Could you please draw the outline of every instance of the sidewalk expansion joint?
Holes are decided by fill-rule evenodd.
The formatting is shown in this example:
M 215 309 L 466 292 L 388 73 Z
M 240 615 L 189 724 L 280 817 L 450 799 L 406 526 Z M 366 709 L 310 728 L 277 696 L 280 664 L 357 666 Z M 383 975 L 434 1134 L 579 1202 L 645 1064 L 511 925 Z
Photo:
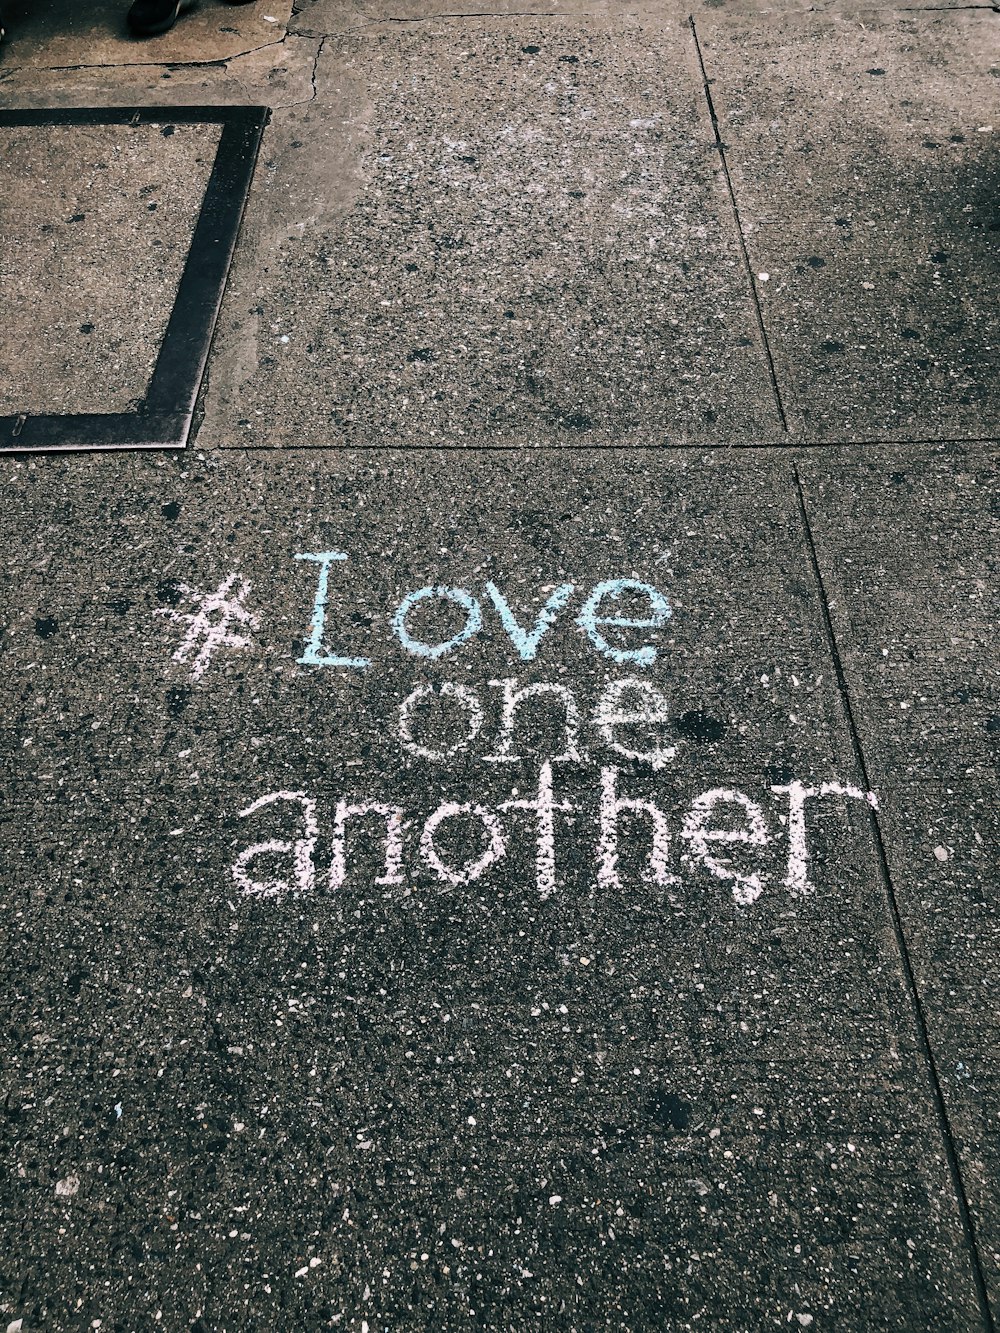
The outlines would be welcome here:
M 745 274 L 748 281 L 758 327 L 766 360 L 775 403 L 783 431 L 787 433 L 789 426 L 776 371 L 775 363 L 767 334 L 758 288 L 750 260 L 745 234 L 716 111 L 706 67 L 694 17 L 690 15 L 688 20 L 702 77 L 703 87 L 715 140 L 715 145 L 722 167 L 737 233 Z
M 998 1333 L 989 1298 L 973 1219 L 938 1069 L 907 943 L 878 810 L 868 805 L 867 814 L 881 881 L 897 946 L 906 989 L 911 1003 L 918 1045 L 926 1065 L 934 1106 L 967 1247 L 983 1325 L 987 1333 Z M 807 553 L 820 603 L 823 625 L 857 773 L 866 791 L 873 790 L 834 626 L 798 466 L 793 462 L 793 473 Z
M 862 450 L 891 449 L 897 454 L 902 450 L 985 448 L 992 450 L 1000 449 L 1000 440 L 992 438 L 980 439 L 862 440 L 811 442 L 793 438 L 738 442 L 705 440 L 701 441 L 669 440 L 652 444 L 617 440 L 595 442 L 582 439 L 564 443 L 499 443 L 465 442 L 456 444 L 440 443 L 392 443 L 384 441 L 363 443 L 331 439 L 317 443 L 272 445 L 264 443 L 210 444 L 199 443 L 199 447 L 215 449 L 221 452 L 264 452 L 282 454 L 332 451 L 413 453 L 488 452 L 509 453 L 603 451 L 643 453 L 691 452 L 700 451 L 704 453 L 726 452 L 735 457 L 770 451 L 787 456 L 796 450 L 811 456 L 827 450 Z M 977 451 L 976 457 L 981 460 L 983 455 Z M 860 453 L 857 462 L 866 456 Z
M 405 24 L 430 22 L 439 19 L 463 19 L 496 18 L 500 19 L 515 18 L 546 18 L 559 17 L 552 11 L 506 11 L 502 12 L 488 11 L 471 11 L 467 12 L 456 12 L 414 17 L 389 16 L 381 22 Z

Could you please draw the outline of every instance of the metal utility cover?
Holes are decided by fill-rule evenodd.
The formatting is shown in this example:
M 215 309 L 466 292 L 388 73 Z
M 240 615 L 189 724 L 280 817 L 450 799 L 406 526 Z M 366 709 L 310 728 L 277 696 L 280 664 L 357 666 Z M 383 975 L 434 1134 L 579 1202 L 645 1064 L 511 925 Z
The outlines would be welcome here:
M 0 346 L 0 450 L 146 448 L 184 447 L 268 111 L 260 107 L 150 108 L 0 111 L 0 134 L 6 171 L 31 188 L 8 188 L 0 214 L 6 256 L 0 262 L 0 282 L 6 314 Z M 38 179 L 39 154 L 46 179 Z

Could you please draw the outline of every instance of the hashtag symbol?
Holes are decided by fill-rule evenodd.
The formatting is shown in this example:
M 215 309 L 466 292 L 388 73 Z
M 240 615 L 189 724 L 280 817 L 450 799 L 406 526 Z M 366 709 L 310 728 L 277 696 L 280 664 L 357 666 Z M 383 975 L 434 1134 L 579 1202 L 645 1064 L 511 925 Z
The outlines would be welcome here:
M 239 625 L 251 631 L 260 627 L 258 617 L 243 604 L 251 588 L 250 582 L 235 572 L 221 582 L 214 592 L 202 593 L 180 584 L 181 589 L 195 604 L 197 609 L 192 612 L 180 612 L 170 608 L 159 608 L 156 613 L 168 616 L 173 621 L 188 625 L 184 639 L 172 656 L 174 662 L 191 664 L 191 675 L 194 680 L 200 679 L 207 669 L 214 653 L 221 648 L 240 650 L 251 647 L 250 636 L 234 629 Z

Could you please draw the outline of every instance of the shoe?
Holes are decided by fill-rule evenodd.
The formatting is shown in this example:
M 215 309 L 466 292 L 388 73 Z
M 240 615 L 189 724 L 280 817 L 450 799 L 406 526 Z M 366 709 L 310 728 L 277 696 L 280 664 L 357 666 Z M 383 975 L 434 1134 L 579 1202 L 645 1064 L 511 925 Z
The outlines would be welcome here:
M 193 0 L 134 0 L 127 14 L 127 23 L 130 30 L 136 36 L 150 36 L 159 35 L 170 30 L 181 13 L 192 6 Z

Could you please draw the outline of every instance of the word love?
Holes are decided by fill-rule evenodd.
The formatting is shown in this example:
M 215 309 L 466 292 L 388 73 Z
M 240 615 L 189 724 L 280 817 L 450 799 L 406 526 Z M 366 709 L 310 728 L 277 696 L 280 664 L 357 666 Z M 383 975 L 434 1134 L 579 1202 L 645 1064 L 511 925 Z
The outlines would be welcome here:
M 662 629 L 671 615 L 671 607 L 662 593 L 650 584 L 631 578 L 617 578 L 596 583 L 587 594 L 575 619 L 596 652 L 620 665 L 651 666 L 658 655 L 655 645 L 624 646 L 621 631 Z M 405 651 L 416 657 L 433 661 L 451 653 L 480 633 L 484 623 L 484 600 L 466 588 L 451 586 L 425 586 L 407 593 L 390 617 L 391 630 Z M 529 624 L 522 624 L 499 589 L 490 581 L 484 587 L 485 597 L 522 662 L 534 660 L 547 632 L 578 591 L 573 583 L 564 583 L 552 590 Z M 334 565 L 349 558 L 342 552 L 297 553 L 295 559 L 318 564 L 319 570 L 308 640 L 299 665 L 363 670 L 371 664 L 369 657 L 333 653 L 326 643 L 330 572 Z M 415 618 L 435 605 L 457 611 L 462 625 L 446 637 L 430 641 L 412 626 Z M 622 604 L 641 607 L 645 614 L 621 615 Z M 608 637 L 609 630 L 617 634 L 617 642 Z
M 333 814 L 327 884 L 334 893 L 344 885 L 348 872 L 347 828 L 367 819 L 381 827 L 384 837 L 384 871 L 374 882 L 384 886 L 405 885 L 407 853 L 444 884 L 455 887 L 473 883 L 508 856 L 510 844 L 528 820 L 528 837 L 533 835 L 536 884 L 541 899 L 551 897 L 557 886 L 556 815 L 577 815 L 583 807 L 555 796 L 551 761 L 540 766 L 536 795 L 524 799 L 516 794 L 492 809 L 480 803 L 444 802 L 421 822 L 418 837 L 406 837 L 413 826 L 402 807 L 380 801 L 338 800 Z M 680 862 L 703 870 L 730 886 L 734 903 L 745 907 L 754 903 L 766 887 L 766 877 L 752 866 L 755 853 L 777 841 L 772 817 L 762 804 L 736 789 L 714 788 L 696 796 L 679 824 Z M 319 838 L 318 802 L 303 792 L 280 791 L 266 794 L 238 813 L 246 819 L 275 804 L 288 803 L 299 807 L 299 835 L 291 839 L 270 839 L 244 848 L 231 868 L 241 892 L 254 899 L 309 895 L 317 889 L 316 851 Z M 642 844 L 649 849 L 642 878 L 660 887 L 681 882 L 671 866 L 673 839 L 667 815 L 655 801 L 622 793 L 619 769 L 603 766 L 600 773 L 596 847 L 596 884 L 605 891 L 621 888 L 620 843 L 624 815 L 647 826 Z M 809 787 L 797 781 L 769 788 L 782 804 L 776 823 L 787 832 L 787 870 L 782 885 L 795 896 L 811 892 L 806 812 L 810 804 L 831 797 L 859 800 L 877 809 L 875 794 L 833 781 Z M 277 857 L 285 863 L 268 878 L 259 878 L 258 862 L 273 863 Z M 443 843 L 474 854 L 460 861 L 449 859 Z M 742 847 L 746 863 L 740 868 L 733 864 Z

